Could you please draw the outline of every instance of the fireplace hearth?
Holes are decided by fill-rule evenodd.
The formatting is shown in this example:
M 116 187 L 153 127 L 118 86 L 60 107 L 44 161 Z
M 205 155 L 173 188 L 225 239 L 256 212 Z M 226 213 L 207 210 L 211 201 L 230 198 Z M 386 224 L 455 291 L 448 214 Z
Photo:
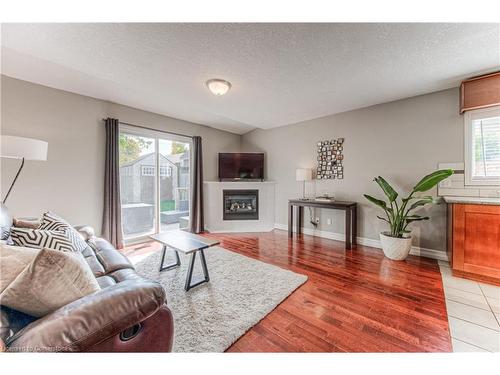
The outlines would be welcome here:
M 259 190 L 235 190 L 231 189 L 229 190 L 223 190 L 223 220 L 259 220 L 259 211 L 258 202 Z

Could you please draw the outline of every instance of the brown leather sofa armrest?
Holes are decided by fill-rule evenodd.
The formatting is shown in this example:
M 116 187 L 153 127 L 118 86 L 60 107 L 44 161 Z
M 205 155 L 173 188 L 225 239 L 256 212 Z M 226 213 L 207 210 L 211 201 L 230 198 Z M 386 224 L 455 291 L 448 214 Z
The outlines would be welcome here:
M 75 301 L 30 324 L 16 334 L 6 343 L 9 351 L 31 352 L 36 351 L 49 351 L 53 352 L 70 351 L 84 351 L 96 344 L 101 342 L 146 319 L 157 311 L 165 303 L 165 293 L 161 285 L 153 281 L 136 279 L 134 280 L 127 280 Z
M 90 240 L 95 237 L 95 231 L 93 227 L 92 226 L 84 225 L 80 225 L 78 226 L 74 226 L 74 227 L 83 238 L 86 241 Z

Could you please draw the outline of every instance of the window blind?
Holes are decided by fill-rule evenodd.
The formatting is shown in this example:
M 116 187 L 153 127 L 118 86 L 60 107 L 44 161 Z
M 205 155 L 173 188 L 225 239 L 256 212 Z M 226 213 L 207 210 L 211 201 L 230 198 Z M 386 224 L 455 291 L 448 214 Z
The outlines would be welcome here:
M 473 177 L 500 177 L 500 117 L 490 117 L 492 118 L 478 119 L 473 121 L 473 156 L 474 160 L 473 167 Z

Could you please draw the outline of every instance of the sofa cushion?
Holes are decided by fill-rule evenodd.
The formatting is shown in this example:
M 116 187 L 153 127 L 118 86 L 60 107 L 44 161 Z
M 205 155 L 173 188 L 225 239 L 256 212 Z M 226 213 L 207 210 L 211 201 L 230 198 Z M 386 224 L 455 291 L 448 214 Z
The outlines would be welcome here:
M 99 277 L 105 275 L 106 271 L 95 254 L 94 250 L 89 247 L 81 253 L 84 258 L 92 271 L 95 277 Z M 90 248 L 90 251 L 86 250 Z
M 41 249 L 36 256 L 8 286 L 2 286 L 0 297 L 2 305 L 36 317 L 40 317 L 76 300 L 100 290 L 99 286 L 88 265 L 80 253 L 69 253 L 48 249 Z M 8 269 L 10 266 L 9 262 L 13 258 L 5 255 L 15 252 L 14 246 L 10 249 L 2 251 L 2 266 Z
M 136 269 L 121 269 L 119 270 L 118 270 L 108 274 L 108 276 L 112 277 L 117 283 L 127 280 L 131 280 L 133 279 L 138 280 L 142 278 L 135 270 Z
M 101 289 L 112 286 L 116 284 L 116 281 L 111 277 L 107 275 L 105 275 L 103 276 L 97 277 L 96 279 Z
M 135 274 L 134 268 L 126 256 L 125 256 L 113 247 L 109 242 L 101 238 L 95 237 L 87 242 L 89 246 L 82 251 L 81 253 L 95 276 L 101 288 L 107 287 L 113 283 L 102 276 L 109 276 L 117 282 L 118 282 L 111 274 L 121 270 L 128 270 Z M 119 281 L 123 281 L 122 277 Z
M 139 281 L 144 278 L 138 274 L 134 269 L 128 268 L 126 269 L 121 269 L 96 278 L 101 288 L 104 288 L 127 280 L 135 280 Z
M 122 269 L 133 268 L 133 267 L 128 258 L 116 250 L 105 249 L 100 251 L 96 252 L 96 255 L 100 262 L 103 266 L 105 270 L 106 274 Z
M 126 256 L 116 249 L 106 240 L 101 238 L 95 238 L 95 240 L 91 242 L 95 252 L 95 254 L 104 269 L 106 274 L 122 269 L 132 269 L 134 268 Z

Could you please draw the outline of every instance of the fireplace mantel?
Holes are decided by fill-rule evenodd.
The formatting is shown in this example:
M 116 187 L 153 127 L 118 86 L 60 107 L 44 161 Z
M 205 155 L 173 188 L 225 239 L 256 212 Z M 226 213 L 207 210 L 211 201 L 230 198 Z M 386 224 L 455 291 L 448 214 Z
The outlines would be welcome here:
M 211 232 L 265 232 L 273 230 L 275 218 L 275 182 L 271 181 L 204 181 L 204 207 L 205 229 Z M 258 190 L 259 214 L 258 220 L 223 220 L 223 190 Z

